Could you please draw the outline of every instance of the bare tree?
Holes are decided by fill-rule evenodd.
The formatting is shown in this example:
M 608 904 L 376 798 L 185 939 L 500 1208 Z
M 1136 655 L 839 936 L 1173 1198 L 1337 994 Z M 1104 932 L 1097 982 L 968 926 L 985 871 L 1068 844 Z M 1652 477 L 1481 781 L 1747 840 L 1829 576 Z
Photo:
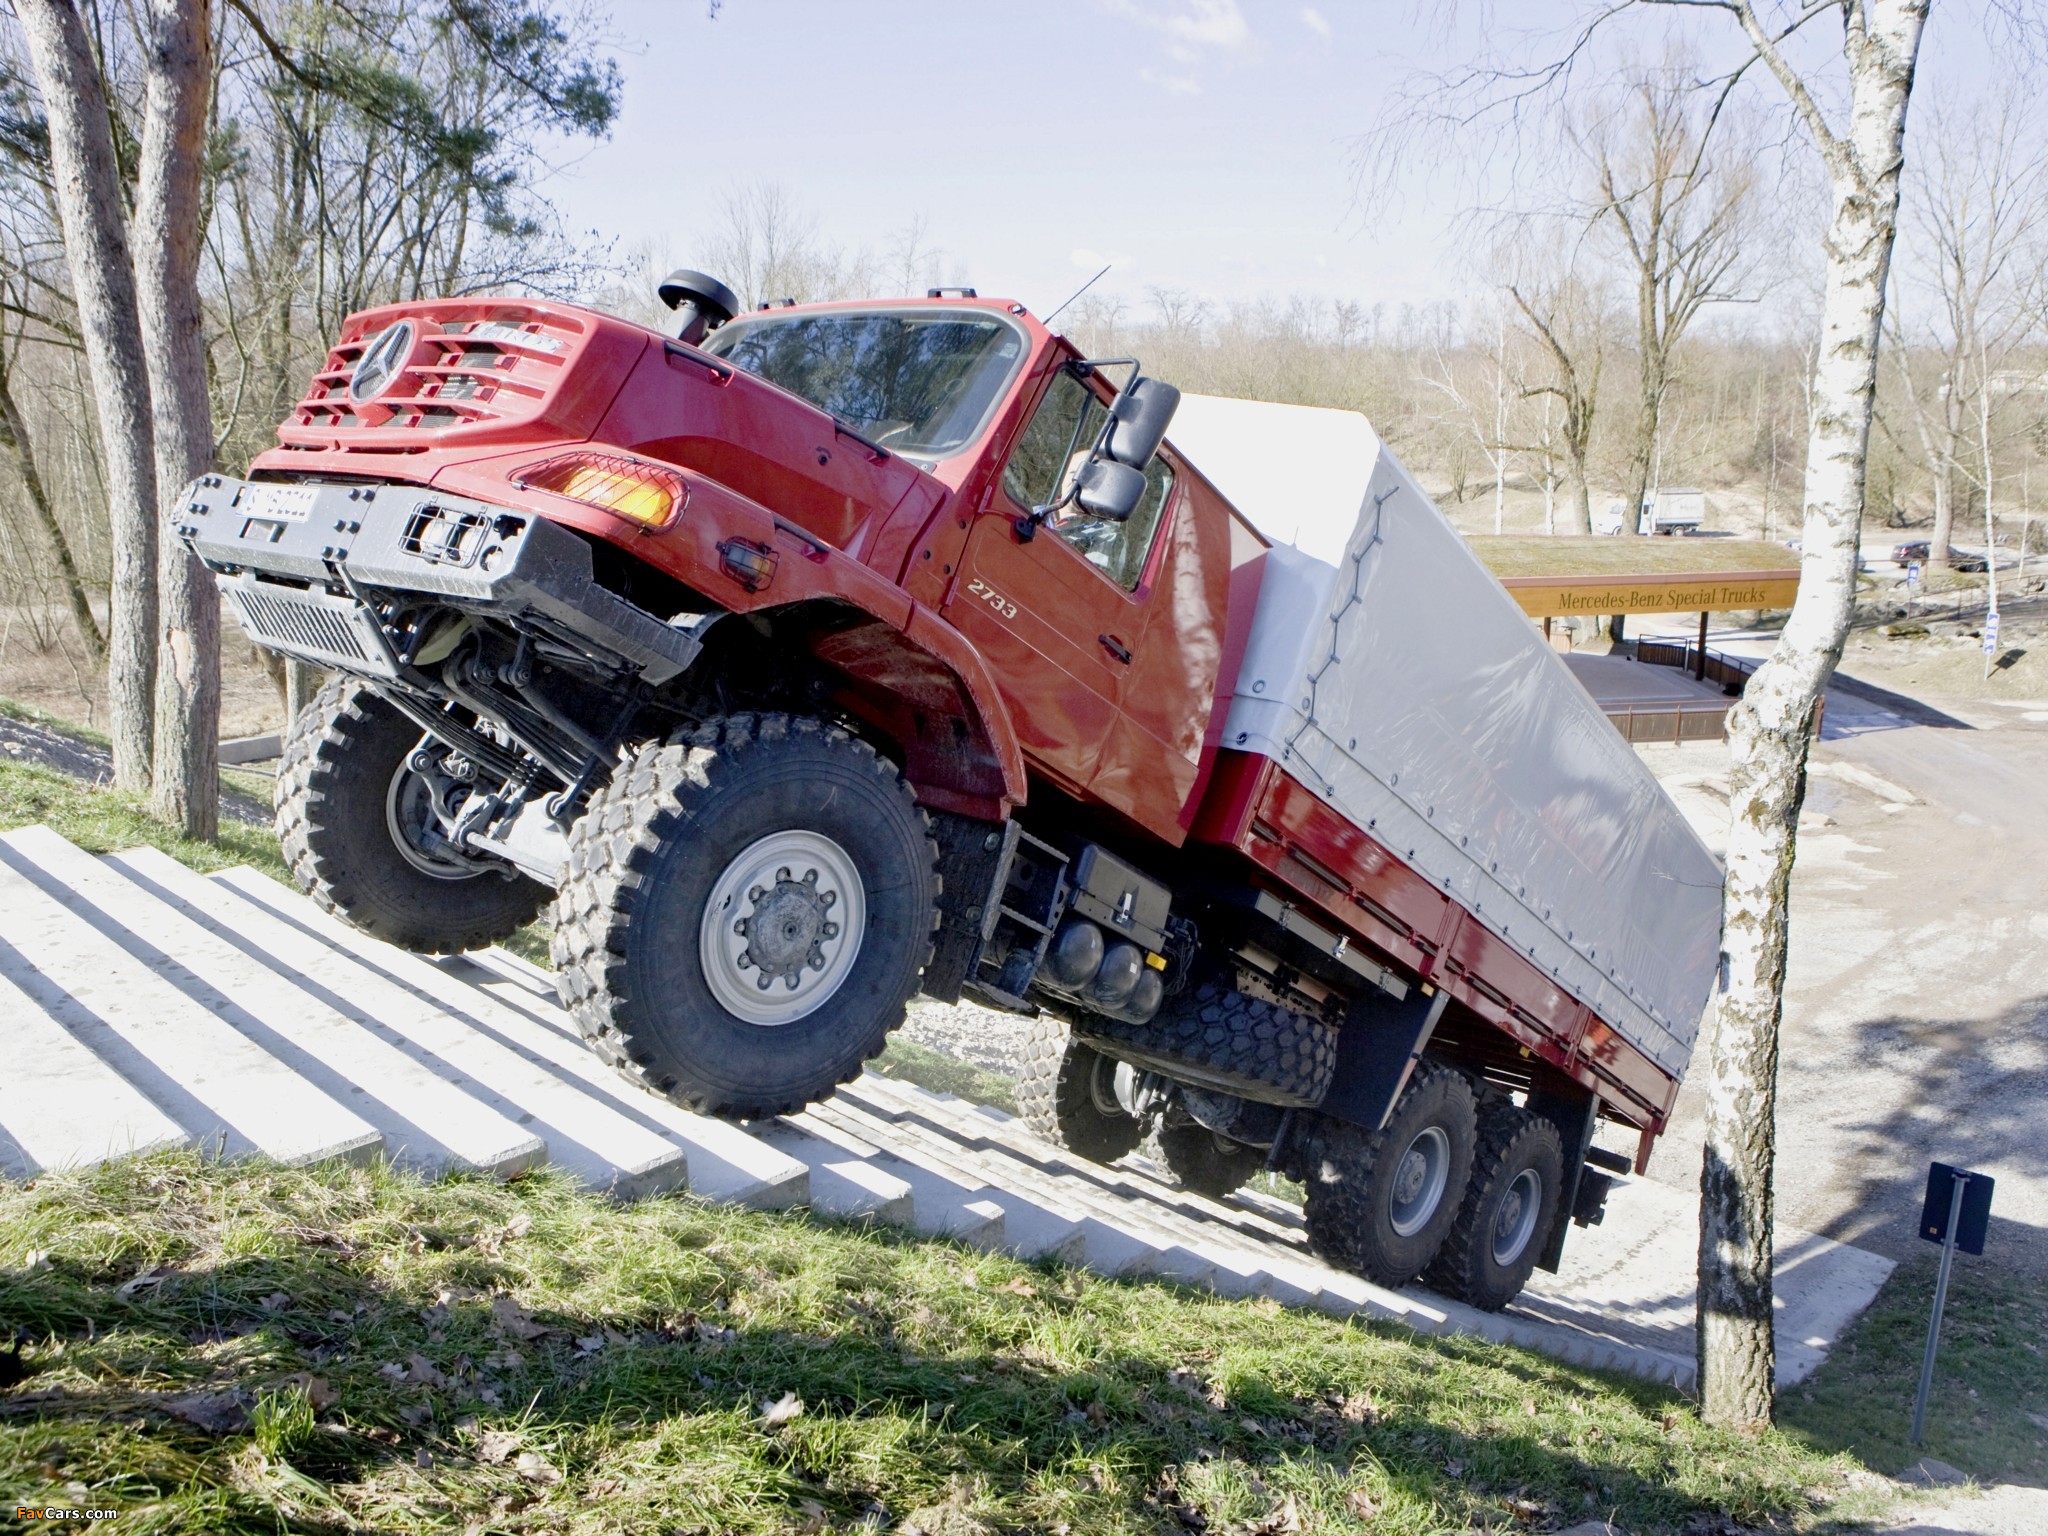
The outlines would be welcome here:
M 1591 534 L 1589 461 L 1605 355 L 1606 321 L 1598 295 L 1567 261 L 1562 270 L 1522 275 L 1506 284 L 1506 292 L 1542 361 L 1537 368 L 1526 370 L 1520 386 L 1525 396 L 1541 396 L 1558 407 L 1561 415 L 1554 438 L 1566 461 L 1567 533 Z M 1549 242 L 1529 241 L 1523 251 L 1553 249 Z M 1553 442 L 1545 415 L 1544 444 Z
M 1755 184 L 1747 159 L 1721 140 L 1727 130 L 1694 84 L 1698 72 L 1681 54 L 1657 68 L 1631 70 L 1622 109 L 1581 122 L 1569 137 L 1588 167 L 1593 188 L 1587 210 L 1594 225 L 1611 231 L 1634 291 L 1638 387 L 1635 428 L 1624 491 L 1623 533 L 1632 533 L 1656 464 L 1664 406 L 1680 345 L 1705 305 L 1728 297 L 1756 259 L 1752 243 Z
M 1933 566 L 1949 566 L 1959 480 L 1976 480 L 1989 505 L 1989 449 L 1998 375 L 2018 349 L 2035 340 L 2043 288 L 2042 235 L 2048 223 L 2048 186 L 2039 157 L 2030 150 L 2025 108 L 2009 96 L 1991 107 L 1936 119 L 1929 156 L 1917 174 L 1890 322 L 1894 366 L 1931 488 L 1935 512 L 1928 557 Z
M 1821 337 L 1814 373 L 1805 480 L 1801 583 L 1781 638 L 1730 714 L 1731 810 L 1723 923 L 1723 984 L 1705 1032 L 1705 1138 L 1699 1259 L 1698 1357 L 1704 1417 L 1717 1424 L 1750 1430 L 1769 1423 L 1774 1405 L 1775 1349 L 1772 1316 L 1774 1129 L 1790 878 L 1818 706 L 1840 657 L 1854 610 L 1861 526 L 1888 275 L 1897 226 L 1907 113 L 1929 0 L 1839 0 L 1803 11 L 1800 20 L 1824 14 L 1840 19 L 1847 106 L 1837 119 L 1823 104 L 1829 90 L 1801 73 L 1782 47 L 1788 29 L 1768 27 L 1751 0 L 1724 0 L 1764 67 L 1776 79 L 1820 158 L 1830 184 Z
M 141 342 L 150 380 L 156 469 L 165 522 L 174 525 L 183 492 L 192 479 L 213 465 L 213 432 L 203 314 L 197 278 L 203 228 L 202 183 L 212 78 L 210 0 L 147 0 L 142 13 L 146 50 L 145 104 L 134 221 Z M 160 638 L 156 684 L 152 808 L 158 817 L 191 837 L 211 841 L 217 833 L 220 611 L 212 573 L 176 537 L 163 538 L 159 558 Z
M 110 724 L 116 784 L 137 790 L 150 784 L 157 633 L 157 554 L 158 504 L 149 379 L 138 363 L 142 353 L 134 273 L 130 261 L 123 188 L 109 105 L 87 27 L 73 0 L 17 0 L 14 9 L 24 35 L 47 119 L 51 173 L 83 346 L 93 386 L 107 486 L 113 550 L 109 661 Z

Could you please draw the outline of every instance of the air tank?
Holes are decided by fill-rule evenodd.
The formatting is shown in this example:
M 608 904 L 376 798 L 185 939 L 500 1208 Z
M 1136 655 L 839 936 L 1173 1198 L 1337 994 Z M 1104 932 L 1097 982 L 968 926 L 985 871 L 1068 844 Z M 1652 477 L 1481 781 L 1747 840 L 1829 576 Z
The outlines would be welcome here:
M 1047 951 L 1042 966 L 1045 979 L 1055 986 L 1072 991 L 1079 991 L 1095 979 L 1103 963 L 1107 945 L 1102 930 L 1087 918 L 1071 917 L 1061 926 Z
M 1108 949 L 1093 980 L 1086 989 L 1085 997 L 1089 1003 L 1105 1012 L 1120 1013 L 1124 1011 L 1143 977 L 1147 974 L 1144 952 L 1136 945 L 1126 941 L 1116 943 Z

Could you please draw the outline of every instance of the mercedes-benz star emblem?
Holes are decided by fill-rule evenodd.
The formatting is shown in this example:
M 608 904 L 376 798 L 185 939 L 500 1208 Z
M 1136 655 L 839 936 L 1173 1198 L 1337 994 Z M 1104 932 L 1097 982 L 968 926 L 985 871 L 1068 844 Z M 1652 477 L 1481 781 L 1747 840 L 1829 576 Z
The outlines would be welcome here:
M 352 371 L 348 389 L 350 398 L 358 403 L 376 399 L 396 379 L 412 350 L 414 331 L 412 321 L 400 320 L 387 327 L 371 340 Z

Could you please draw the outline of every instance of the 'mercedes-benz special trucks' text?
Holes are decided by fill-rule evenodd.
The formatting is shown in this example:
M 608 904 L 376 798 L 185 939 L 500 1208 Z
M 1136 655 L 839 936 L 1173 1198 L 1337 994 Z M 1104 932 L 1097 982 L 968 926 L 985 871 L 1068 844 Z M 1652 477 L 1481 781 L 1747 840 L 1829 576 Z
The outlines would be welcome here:
M 828 1094 L 880 1049 L 916 991 L 1034 1019 L 1019 1096 L 1031 1124 L 1083 1156 L 1112 1161 L 1151 1134 L 1175 1177 L 1217 1196 L 1269 1166 L 1304 1182 L 1309 1236 L 1327 1258 L 1386 1285 L 1416 1280 L 1492 1309 L 1557 1260 L 1570 1222 L 1596 1220 L 1623 1157 L 1593 1144 L 1600 1119 L 1637 1130 L 1639 1166 L 1670 1112 L 1717 963 L 1720 870 L 1651 777 L 1398 462 L 1375 439 L 1354 534 L 1335 565 L 1267 541 L 1167 438 L 1179 395 L 1126 359 L 1087 358 L 1018 305 L 947 289 L 916 300 L 764 307 L 748 314 L 711 278 L 678 272 L 662 288 L 683 323 L 674 337 L 568 304 L 500 299 L 407 302 L 357 314 L 247 480 L 211 474 L 192 485 L 178 524 L 258 643 L 335 674 L 289 732 L 276 803 L 285 857 L 308 893 L 365 932 L 426 952 L 487 946 L 551 907 L 559 994 L 601 1056 L 686 1106 L 737 1116 L 774 1115 Z

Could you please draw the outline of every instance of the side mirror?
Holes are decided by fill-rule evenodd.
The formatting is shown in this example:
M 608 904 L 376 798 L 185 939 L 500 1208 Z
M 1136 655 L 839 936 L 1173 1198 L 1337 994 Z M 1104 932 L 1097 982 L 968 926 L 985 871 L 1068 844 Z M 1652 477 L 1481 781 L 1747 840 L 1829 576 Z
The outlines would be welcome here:
M 1164 438 L 1181 398 L 1181 391 L 1159 379 L 1138 376 L 1114 399 L 1110 409 L 1111 424 L 1106 441 L 1106 452 L 1117 464 L 1141 471 L 1148 467 Z
M 1143 498 L 1146 488 L 1146 477 L 1142 469 L 1111 459 L 1094 459 L 1087 463 L 1080 475 L 1076 495 L 1076 504 L 1081 512 L 1091 517 L 1118 522 L 1128 520 Z
M 681 269 L 669 274 L 657 287 L 657 295 L 664 305 L 677 312 L 679 323 L 678 339 L 692 346 L 700 344 L 708 332 L 732 319 L 739 310 L 739 299 L 727 286 L 705 274 L 687 269 Z

